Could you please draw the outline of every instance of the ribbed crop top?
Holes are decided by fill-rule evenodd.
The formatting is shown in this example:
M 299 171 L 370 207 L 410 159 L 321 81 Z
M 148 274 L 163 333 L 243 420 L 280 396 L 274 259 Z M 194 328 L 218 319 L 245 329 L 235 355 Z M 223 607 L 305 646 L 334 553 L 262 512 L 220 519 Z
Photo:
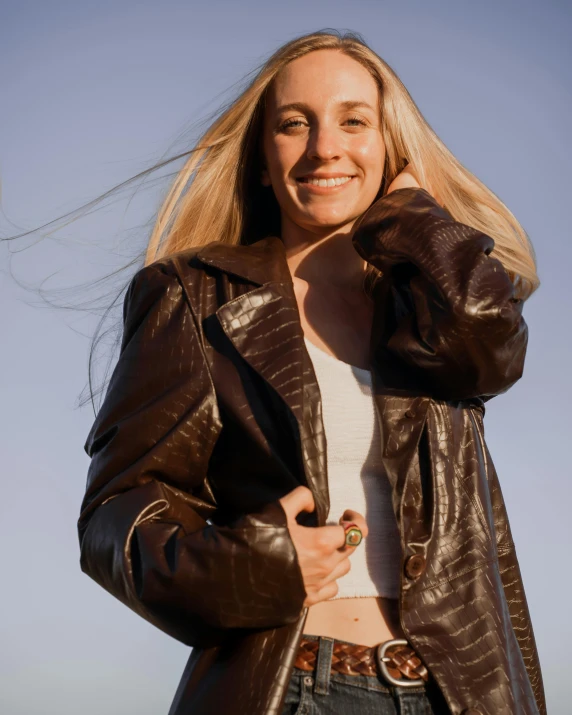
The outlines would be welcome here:
M 339 360 L 325 352 L 305 338 L 305 342 L 313 364 L 321 394 L 323 419 L 327 446 L 327 467 L 330 502 L 330 511 L 326 523 L 336 525 L 347 507 L 364 515 L 370 532 L 350 557 L 351 570 L 337 581 L 339 591 L 331 600 L 344 598 L 378 596 L 397 598 L 399 594 L 401 550 L 399 533 L 392 505 L 391 487 L 382 465 L 380 454 L 381 449 L 379 428 L 373 398 L 370 372 Z

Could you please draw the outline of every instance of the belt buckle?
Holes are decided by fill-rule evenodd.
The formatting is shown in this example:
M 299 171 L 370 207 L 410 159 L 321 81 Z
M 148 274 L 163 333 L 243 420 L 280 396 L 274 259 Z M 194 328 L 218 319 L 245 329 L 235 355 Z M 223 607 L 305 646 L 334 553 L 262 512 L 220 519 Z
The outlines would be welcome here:
M 406 678 L 400 680 L 393 677 L 388 671 L 386 664 L 391 658 L 385 655 L 387 649 L 396 645 L 410 646 L 408 641 L 404 639 L 392 639 L 379 645 L 376 650 L 376 657 L 378 665 L 382 674 L 392 685 L 402 687 L 418 687 L 424 683 L 423 678 L 415 679 L 410 679 Z

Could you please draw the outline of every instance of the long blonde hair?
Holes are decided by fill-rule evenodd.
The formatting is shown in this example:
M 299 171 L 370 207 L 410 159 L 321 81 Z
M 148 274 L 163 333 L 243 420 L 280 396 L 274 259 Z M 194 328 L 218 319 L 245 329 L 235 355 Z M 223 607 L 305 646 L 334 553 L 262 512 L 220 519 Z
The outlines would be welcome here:
M 283 45 L 270 56 L 247 87 L 230 106 L 226 108 L 201 137 L 173 182 L 160 208 L 145 254 L 145 264 L 187 248 L 217 241 L 229 244 L 251 243 L 267 235 L 280 235 L 280 209 L 272 190 L 260 184 L 262 163 L 261 142 L 263 115 L 267 92 L 276 75 L 290 62 L 313 51 L 331 49 L 345 53 L 367 68 L 379 85 L 381 129 L 386 148 L 386 158 L 379 195 L 383 197 L 391 181 L 409 163 L 423 187 L 436 197 L 455 219 L 487 234 L 495 240 L 494 255 L 500 260 L 512 279 L 518 297 L 527 299 L 539 285 L 534 249 L 525 231 L 511 212 L 497 196 L 459 162 L 438 137 L 424 118 L 406 88 L 389 65 L 370 49 L 357 33 L 336 33 L 332 31 L 320 31 L 298 37 Z M 373 268 L 368 275 L 375 278 Z
M 495 240 L 494 253 L 511 276 L 517 297 L 527 299 L 539 286 L 534 250 L 525 231 L 504 203 L 457 160 L 433 131 L 395 73 L 365 42 L 358 33 L 324 30 L 300 36 L 282 46 L 259 68 L 251 73 L 254 77 L 235 100 L 219 111 L 194 146 L 154 165 L 116 186 L 77 210 L 80 215 L 129 185 L 181 158 L 186 161 L 170 184 L 157 214 L 152 217 L 153 226 L 144 255 L 139 254 L 127 265 L 96 282 L 97 286 L 125 270 L 129 270 L 129 277 L 121 292 L 125 290 L 132 277 L 132 269 L 180 251 L 215 241 L 231 244 L 252 243 L 268 235 L 281 235 L 280 208 L 271 188 L 261 184 L 262 154 L 262 129 L 267 91 L 276 76 L 290 61 L 316 50 L 331 49 L 345 53 L 368 69 L 379 87 L 381 127 L 387 153 L 378 198 L 384 195 L 393 179 L 409 164 L 420 182 L 449 212 L 455 219 L 487 234 Z M 122 320 L 105 329 L 106 320 L 121 303 L 119 293 L 109 305 L 105 294 L 95 309 L 102 317 L 93 336 L 89 359 L 89 398 L 80 397 L 79 407 L 90 399 L 95 409 L 95 395 L 104 393 L 107 380 L 103 379 L 95 390 L 95 352 L 97 347 L 113 338 L 117 348 L 120 340 Z M 381 273 L 369 265 L 364 276 L 364 288 L 370 295 Z M 2 240 L 15 240 L 74 215 L 74 211 L 37 228 Z M 112 364 L 111 356 L 103 372 L 106 379 Z M 91 303 L 82 298 L 80 310 Z

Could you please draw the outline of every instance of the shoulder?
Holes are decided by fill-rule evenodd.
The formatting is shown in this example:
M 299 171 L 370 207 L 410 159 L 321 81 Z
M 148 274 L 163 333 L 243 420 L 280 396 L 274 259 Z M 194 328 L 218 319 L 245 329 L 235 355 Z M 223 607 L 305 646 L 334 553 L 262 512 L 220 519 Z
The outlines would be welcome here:
M 169 288 L 173 289 L 178 283 L 180 287 L 189 286 L 192 282 L 203 278 L 206 266 L 199 258 L 199 254 L 204 250 L 205 246 L 194 246 L 162 257 L 138 269 L 132 277 L 128 287 L 127 298 L 132 293 L 149 291 L 154 292 L 163 291 Z
M 194 260 L 200 249 L 195 247 L 163 257 L 138 269 L 131 278 L 126 290 L 123 302 L 123 323 L 124 327 L 122 349 L 138 330 L 149 340 L 167 330 L 186 330 L 189 324 L 188 318 L 194 302 L 203 290 L 202 280 L 196 280 L 203 273 L 195 264 Z
M 184 275 L 201 269 L 202 264 L 198 258 L 199 253 L 203 250 L 203 246 L 198 247 L 194 246 L 162 257 L 144 266 L 137 271 L 132 278 L 132 282 L 151 280 L 159 280 L 158 276 L 180 278 Z
M 130 314 L 141 315 L 151 311 L 158 314 L 167 311 L 171 316 L 180 315 L 189 310 L 195 315 L 200 326 L 203 319 L 215 311 L 218 306 L 218 292 L 215 288 L 217 271 L 216 267 L 200 259 L 214 252 L 226 255 L 229 249 L 227 244 L 218 241 L 189 248 L 164 256 L 141 268 L 134 274 L 127 289 L 124 305 L 124 319 Z

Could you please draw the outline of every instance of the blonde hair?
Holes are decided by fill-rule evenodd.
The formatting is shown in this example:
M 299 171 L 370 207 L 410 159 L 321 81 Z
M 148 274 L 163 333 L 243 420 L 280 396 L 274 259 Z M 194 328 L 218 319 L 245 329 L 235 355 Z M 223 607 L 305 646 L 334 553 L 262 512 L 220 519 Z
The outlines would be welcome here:
M 381 129 L 386 149 L 386 158 L 379 195 L 383 196 L 391 182 L 408 163 L 423 187 L 428 190 L 455 219 L 489 235 L 495 242 L 494 254 L 501 262 L 511 277 L 518 297 L 527 299 L 539 285 L 534 249 L 525 231 L 511 212 L 498 197 L 457 160 L 438 137 L 424 118 L 406 88 L 389 65 L 370 49 L 357 33 L 340 34 L 333 31 L 319 31 L 298 37 L 285 44 L 272 54 L 238 98 L 222 112 L 202 136 L 172 184 L 160 208 L 145 254 L 145 265 L 187 248 L 217 241 L 229 244 L 251 243 L 267 235 L 280 235 L 280 209 L 271 188 L 261 186 L 260 175 L 262 165 L 261 142 L 263 115 L 267 92 L 277 74 L 290 62 L 313 51 L 329 49 L 345 53 L 368 69 L 378 84 L 380 97 Z M 367 277 L 375 279 L 379 273 L 370 266 Z
M 262 133 L 266 95 L 275 77 L 291 61 L 313 51 L 330 49 L 342 52 L 359 62 L 369 71 L 379 87 L 381 127 L 386 150 L 382 182 L 376 199 L 384 195 L 394 178 L 409 164 L 420 183 L 455 219 L 489 235 L 495 242 L 494 253 L 511 276 L 517 297 L 527 299 L 539 285 L 534 250 L 524 230 L 503 202 L 458 161 L 435 134 L 395 73 L 364 41 L 358 33 L 323 30 L 298 37 L 280 47 L 270 58 L 246 77 L 249 82 L 236 99 L 206 121 L 210 124 L 197 143 L 189 149 L 159 162 L 112 188 L 79 209 L 32 230 L 1 240 L 13 240 L 33 233 L 84 210 L 91 211 L 95 206 L 125 187 L 182 158 L 186 161 L 169 186 L 158 213 L 151 216 L 153 226 L 146 249 L 122 268 L 95 282 L 97 286 L 127 269 L 130 274 L 121 294 L 132 279 L 132 269 L 180 251 L 215 241 L 231 244 L 252 243 L 268 235 L 281 235 L 280 207 L 271 188 L 261 185 Z M 105 329 L 105 323 L 114 310 L 121 307 L 120 295 L 116 295 L 111 306 L 105 293 L 94 309 L 102 316 L 93 336 L 89 359 L 89 397 L 96 413 L 95 394 L 103 395 L 108 380 L 103 379 L 95 391 L 95 350 L 112 339 L 117 347 L 120 342 L 122 319 Z M 370 296 L 381 273 L 368 264 L 364 277 L 364 289 Z M 110 356 L 103 374 L 106 379 L 114 360 Z M 83 299 L 83 288 L 80 309 L 85 310 L 93 301 Z M 79 406 L 88 400 L 80 396 Z M 49 292 L 42 288 L 42 299 Z

